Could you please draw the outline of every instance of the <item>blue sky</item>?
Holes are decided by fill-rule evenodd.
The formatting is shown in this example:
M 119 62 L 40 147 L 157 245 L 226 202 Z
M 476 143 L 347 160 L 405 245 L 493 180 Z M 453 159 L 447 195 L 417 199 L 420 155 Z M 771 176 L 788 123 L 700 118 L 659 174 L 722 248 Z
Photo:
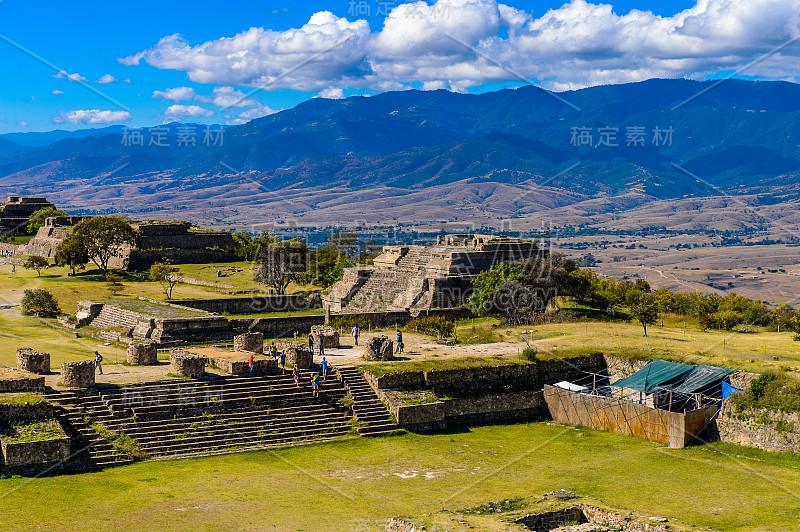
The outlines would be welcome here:
M 318 94 L 335 97 L 405 88 L 439 88 L 475 92 L 520 85 L 519 76 L 532 79 L 554 90 L 645 79 L 653 76 L 703 79 L 734 70 L 793 35 L 786 25 L 788 11 L 753 17 L 753 12 L 725 11 L 726 0 L 705 0 L 711 7 L 681 23 L 681 31 L 667 28 L 669 19 L 696 5 L 691 1 L 649 2 L 617 0 L 612 11 L 578 0 L 572 3 L 480 0 L 439 0 L 439 9 L 413 11 L 419 18 L 399 22 L 386 32 L 379 10 L 396 8 L 402 3 L 377 0 L 339 0 L 326 2 L 148 1 L 139 2 L 3 0 L 0 6 L 0 59 L 7 76 L 0 90 L 0 132 L 74 129 L 120 123 L 132 127 L 153 125 L 174 119 L 203 123 L 236 123 L 294 105 Z M 793 55 L 761 63 L 751 75 L 771 79 L 791 79 Z M 244 99 L 255 88 L 309 58 L 309 64 Z M 307 25 L 313 14 L 320 33 L 292 32 Z M 628 15 L 634 9 L 653 12 L 645 16 Z M 559 16 L 544 17 L 549 9 L 561 10 Z M 337 46 L 333 52 L 320 54 L 328 46 Z M 161 40 L 179 33 L 180 39 Z M 725 31 L 736 31 L 733 40 Z M 242 36 L 250 28 L 261 29 Z M 442 32 L 454 37 L 442 40 Z M 394 15 L 413 13 L 399 10 Z

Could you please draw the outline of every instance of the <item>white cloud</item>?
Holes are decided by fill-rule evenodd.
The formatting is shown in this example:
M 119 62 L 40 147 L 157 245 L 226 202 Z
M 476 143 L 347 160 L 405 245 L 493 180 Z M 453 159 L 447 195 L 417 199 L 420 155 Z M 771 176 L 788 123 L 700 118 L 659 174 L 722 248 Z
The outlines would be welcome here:
M 29 126 L 29 123 L 25 121 L 21 121 L 17 122 L 17 124 L 18 126 L 25 127 Z
M 70 74 L 63 70 L 60 71 L 52 75 L 52 77 L 60 79 L 67 79 L 71 81 L 75 81 L 88 82 L 87 78 L 84 77 L 77 73 Z
M 55 123 L 63 123 L 68 122 L 76 124 L 102 124 L 127 121 L 131 118 L 131 114 L 126 111 L 115 111 L 92 109 L 94 110 L 78 110 L 65 112 L 61 112 L 51 120 Z
M 153 98 L 167 99 L 175 101 L 190 100 L 195 98 L 196 94 L 193 88 L 189 87 L 178 87 L 176 88 L 172 88 L 165 91 L 154 91 L 152 95 Z
M 56 95 L 63 95 L 64 93 L 64 91 L 56 89 L 51 91 L 51 94 Z
M 321 98 L 334 99 L 340 99 L 344 98 L 343 89 L 341 88 L 328 88 L 319 92 L 318 96 Z
M 223 86 L 213 88 L 213 95 L 198 95 L 195 99 L 200 102 L 207 103 L 212 103 L 217 106 L 227 108 L 234 107 L 249 107 L 257 104 L 254 100 L 248 99 L 246 94 L 229 86 Z
M 167 108 L 164 113 L 165 117 L 169 119 L 177 119 L 187 117 L 208 117 L 214 115 L 213 111 L 194 105 L 177 105 L 172 105 Z
M 302 28 L 277 31 L 255 27 L 234 36 L 192 45 L 177 34 L 162 38 L 155 46 L 118 61 L 126 65 L 138 64 L 143 60 L 156 68 L 182 70 L 194 82 L 321 92 L 336 88 L 403 89 L 418 83 L 424 88 L 446 88 L 459 91 L 482 84 L 523 78 L 541 80 L 548 88 L 565 89 L 601 84 L 637 81 L 653 77 L 683 77 L 702 79 L 713 73 L 740 69 L 800 34 L 797 0 L 698 0 L 696 5 L 670 17 L 658 16 L 649 11 L 636 10 L 618 16 L 611 5 L 574 0 L 538 16 L 493 0 L 439 0 L 432 6 L 421 0 L 395 6 L 380 31 L 372 32 L 365 20 L 348 21 L 329 12 L 316 12 Z M 788 46 L 751 65 L 744 73 L 764 78 L 800 81 L 800 45 Z
M 122 83 L 126 83 L 130 84 L 131 82 L 130 78 L 120 79 L 115 78 L 113 75 L 106 73 L 98 79 L 94 81 L 99 84 Z

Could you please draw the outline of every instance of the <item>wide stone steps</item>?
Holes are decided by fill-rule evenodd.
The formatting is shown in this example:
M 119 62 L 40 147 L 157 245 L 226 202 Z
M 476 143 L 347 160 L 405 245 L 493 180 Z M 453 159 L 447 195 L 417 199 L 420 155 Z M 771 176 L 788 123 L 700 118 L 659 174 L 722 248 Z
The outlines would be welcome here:
M 55 410 L 55 415 L 71 439 L 70 446 L 70 459 L 57 469 L 64 471 L 79 472 L 133 463 L 130 458 L 117 452 L 107 441 L 96 433 L 86 422 L 81 414 L 73 407 L 58 405 Z
M 63 414 L 72 428 L 73 442 L 86 446 L 87 450 L 76 463 L 91 462 L 99 467 L 131 462 L 127 458 L 119 456 L 107 442 L 101 440 L 88 423 L 100 423 L 110 430 L 130 436 L 148 458 L 164 459 L 174 457 L 201 456 L 330 440 L 352 431 L 351 412 L 338 401 L 348 392 L 338 379 L 323 381 L 319 398 L 312 396 L 308 372 L 303 373 L 300 387 L 296 387 L 291 375 L 260 377 L 218 377 L 205 380 L 176 380 L 130 386 L 98 385 L 97 391 L 78 393 L 72 391 L 48 393 L 48 399 L 64 406 Z
M 387 435 L 400 427 L 393 421 L 389 412 L 358 370 L 354 366 L 342 365 L 335 368 L 339 378 L 349 390 L 353 401 L 353 414 L 359 424 L 358 433 L 364 436 L 374 436 Z

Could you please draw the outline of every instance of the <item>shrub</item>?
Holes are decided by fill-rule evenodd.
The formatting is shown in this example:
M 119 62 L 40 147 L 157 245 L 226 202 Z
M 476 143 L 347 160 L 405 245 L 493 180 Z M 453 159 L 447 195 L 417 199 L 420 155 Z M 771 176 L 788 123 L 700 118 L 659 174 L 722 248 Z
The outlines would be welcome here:
M 363 315 L 346 315 L 337 317 L 331 319 L 330 325 L 335 329 L 341 329 L 345 331 L 349 331 L 356 325 L 361 329 L 369 329 L 371 325 L 369 318 Z
M 46 289 L 25 289 L 22 301 L 22 310 L 23 314 L 50 318 L 55 317 L 60 314 L 60 310 L 58 302 L 51 292 Z
M 420 333 L 443 338 L 450 338 L 454 336 L 456 328 L 455 323 L 446 319 L 441 316 L 425 316 L 412 319 L 406 324 L 405 329 L 414 331 Z
M 790 378 L 784 374 L 766 373 L 755 379 L 747 390 L 734 394 L 731 398 L 732 404 L 740 411 L 751 409 L 765 409 L 773 411 L 792 412 L 800 412 L 800 382 Z
M 521 358 L 524 360 L 532 362 L 536 361 L 537 355 L 537 350 L 533 347 L 527 347 L 522 351 Z

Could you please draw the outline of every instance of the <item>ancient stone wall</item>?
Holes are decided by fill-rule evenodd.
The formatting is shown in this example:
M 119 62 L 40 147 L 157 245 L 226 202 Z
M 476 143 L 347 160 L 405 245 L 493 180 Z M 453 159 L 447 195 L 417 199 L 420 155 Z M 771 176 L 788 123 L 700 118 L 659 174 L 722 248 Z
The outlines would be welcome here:
M 51 467 L 66 462 L 70 456 L 70 439 L 66 435 L 62 438 L 36 441 L 8 443 L 4 441 L 0 444 L 2 451 L 2 463 L 0 471 L 6 475 L 34 475 Z
M 547 415 L 541 391 L 536 390 L 495 394 L 487 394 L 457 398 L 445 399 L 435 402 L 410 405 L 403 405 L 394 392 L 381 390 L 379 395 L 386 400 L 390 410 L 395 416 L 398 424 L 405 428 L 416 431 L 439 430 L 453 424 L 465 424 L 494 421 L 504 421 L 516 419 L 530 419 Z
M 197 379 L 202 377 L 205 372 L 205 368 L 209 361 L 208 358 L 190 352 L 178 350 L 173 350 L 170 355 L 171 365 L 171 372 L 176 375 L 186 377 Z
M 301 295 L 286 295 L 260 296 L 193 300 L 173 300 L 172 303 L 216 314 L 247 314 L 281 312 L 290 312 L 305 311 L 311 309 L 321 308 L 321 300 L 317 297 L 307 298 Z
M 43 392 L 45 384 L 45 378 L 37 376 L 34 374 L 10 368 L 0 368 L 0 393 L 7 393 L 28 392 L 39 393 Z
M 788 413 L 772 411 L 764 409 L 737 412 L 731 404 L 726 402 L 716 420 L 716 426 L 710 437 L 717 437 L 722 441 L 778 452 L 800 452 L 800 416 L 796 413 Z
M 233 340 L 234 344 L 234 351 L 245 351 L 259 354 L 263 354 L 264 340 L 263 333 L 257 332 L 251 332 L 234 336 Z
M 0 424 L 7 424 L 12 422 L 34 420 L 40 420 L 53 418 L 54 414 L 54 409 L 52 405 L 46 401 L 42 401 L 37 403 L 25 403 L 21 405 L 5 404 L 0 404 Z
M 316 325 L 311 327 L 311 333 L 313 336 L 315 348 L 320 345 L 320 338 L 323 339 L 325 348 L 338 348 L 340 344 L 339 332 L 332 327 L 324 325 Z
M 150 334 L 150 339 L 163 345 L 179 345 L 185 343 L 199 343 L 213 341 L 230 341 L 234 333 L 227 319 L 221 316 L 203 316 L 201 317 L 177 318 L 154 318 L 154 328 Z
M 50 371 L 50 353 L 39 352 L 29 348 L 19 348 L 17 351 L 17 368 L 24 371 L 39 374 L 48 374 Z
M 279 341 L 276 346 L 279 352 L 286 354 L 286 367 L 291 368 L 295 363 L 301 369 L 306 369 L 310 368 L 314 365 L 313 358 L 313 353 L 308 349 L 307 344 L 302 342 L 286 341 Z
M 64 386 L 72 388 L 90 388 L 95 386 L 95 376 L 96 366 L 94 360 L 85 360 L 87 361 L 61 363 L 61 381 Z
M 365 351 L 364 358 L 367 360 L 378 360 L 385 361 L 394 359 L 393 341 L 383 334 L 369 339 L 365 342 Z
M 126 355 L 127 363 L 131 365 L 152 365 L 157 363 L 157 354 L 158 344 L 154 342 L 145 340 L 140 342 L 134 342 L 128 345 Z
M 109 264 L 113 267 L 117 267 L 131 271 L 145 271 L 158 261 L 170 260 L 174 265 L 185 264 L 202 264 L 235 262 L 241 259 L 231 252 L 203 249 L 175 249 L 141 250 L 135 249 L 111 260 Z

